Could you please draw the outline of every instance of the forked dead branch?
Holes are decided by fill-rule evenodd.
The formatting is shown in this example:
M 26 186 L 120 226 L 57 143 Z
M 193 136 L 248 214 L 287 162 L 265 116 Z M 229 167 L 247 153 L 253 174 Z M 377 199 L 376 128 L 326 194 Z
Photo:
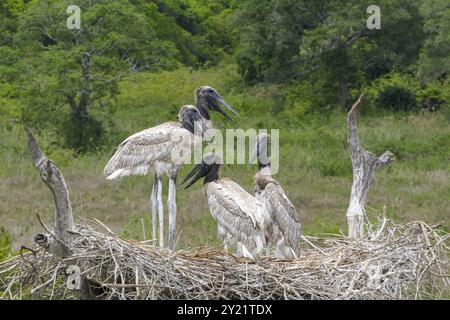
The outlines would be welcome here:
M 252 261 L 209 248 L 202 248 L 191 250 L 171 251 L 122 238 L 116 235 L 99 221 L 84 221 L 74 225 L 68 189 L 63 176 L 55 164 L 48 159 L 39 147 L 31 132 L 27 130 L 29 147 L 33 161 L 43 180 L 52 192 L 56 208 L 53 230 L 41 223 L 48 233 L 36 235 L 36 248 L 22 250 L 20 254 L 0 264 L 0 299 L 22 299 L 26 298 L 53 299 L 93 298 L 98 299 L 368 299 L 411 299 L 446 298 L 450 296 L 449 238 L 449 234 L 418 221 L 400 225 L 385 217 L 365 224 L 366 232 L 362 233 L 363 225 L 358 225 L 358 238 L 335 235 L 330 238 L 304 237 L 300 258 L 283 262 L 268 258 Z M 355 116 L 355 106 L 349 114 L 349 129 L 354 130 L 354 136 L 349 132 L 349 143 L 360 149 L 362 156 L 375 159 L 373 170 L 387 162 L 384 156 L 378 158 L 361 148 L 356 134 L 356 118 L 353 126 L 351 117 Z M 80 291 L 68 289 L 67 267 L 74 264 L 80 268 L 82 283 Z M 364 202 L 373 171 L 370 171 L 369 180 L 365 180 Z
M 348 209 L 346 214 L 348 222 L 348 236 L 351 238 L 363 238 L 365 209 L 365 204 L 370 186 L 374 175 L 376 171 L 385 167 L 394 159 L 394 155 L 388 150 L 379 157 L 363 148 L 360 142 L 357 131 L 357 122 L 360 111 L 363 96 L 362 94 L 352 107 L 348 114 L 347 122 L 348 130 L 348 145 L 352 164 L 353 176 L 353 181 Z

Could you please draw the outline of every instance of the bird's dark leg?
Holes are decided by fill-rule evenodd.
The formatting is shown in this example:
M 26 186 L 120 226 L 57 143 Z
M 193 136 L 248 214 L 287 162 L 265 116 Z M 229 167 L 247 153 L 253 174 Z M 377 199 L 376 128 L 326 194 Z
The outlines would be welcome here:
M 152 220 L 152 238 L 154 246 L 156 246 L 157 234 L 158 213 L 158 202 L 157 198 L 158 190 L 158 179 L 156 175 L 156 173 L 154 176 L 152 189 L 151 196 L 151 200 Z
M 169 182 L 168 201 L 169 221 L 169 225 L 168 246 L 169 250 L 173 250 L 175 247 L 175 242 L 176 220 L 177 211 L 176 198 L 176 175 L 172 175 L 174 176 L 169 177 Z

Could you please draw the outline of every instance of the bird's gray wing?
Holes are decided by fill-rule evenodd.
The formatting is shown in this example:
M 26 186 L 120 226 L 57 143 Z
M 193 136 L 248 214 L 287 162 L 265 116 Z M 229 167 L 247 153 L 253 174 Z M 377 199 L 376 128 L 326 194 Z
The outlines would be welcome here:
M 149 169 L 155 161 L 169 161 L 174 147 L 181 143 L 184 135 L 191 135 L 190 132 L 183 128 L 177 122 L 168 122 L 142 131 L 132 135 L 123 141 L 117 148 L 115 153 L 104 168 L 104 174 L 109 179 L 113 179 L 122 176 L 140 174 L 146 174 Z
M 207 187 L 208 202 L 211 213 L 218 223 L 224 227 L 236 240 L 241 242 L 247 247 L 252 250 L 258 250 L 262 249 L 261 230 L 254 216 L 258 208 L 256 203 L 256 199 L 232 181 L 223 179 L 216 182 L 209 183 Z
M 299 251 L 299 246 L 301 235 L 301 224 L 296 209 L 285 193 L 282 187 L 277 183 L 269 183 L 265 189 L 265 195 L 266 205 L 270 214 L 274 222 L 285 238 L 286 241 L 297 254 Z

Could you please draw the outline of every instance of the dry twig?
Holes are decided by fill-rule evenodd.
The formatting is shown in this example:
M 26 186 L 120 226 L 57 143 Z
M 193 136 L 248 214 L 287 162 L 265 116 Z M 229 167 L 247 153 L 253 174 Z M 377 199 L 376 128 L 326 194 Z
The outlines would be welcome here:
M 67 290 L 65 270 L 68 264 L 77 264 L 86 278 L 101 285 L 101 299 L 344 299 L 398 299 L 449 298 L 448 234 L 417 221 L 402 225 L 395 224 L 384 217 L 367 237 L 357 240 L 345 238 L 307 239 L 312 245 L 306 245 L 299 259 L 288 261 L 277 261 L 266 257 L 256 262 L 240 258 L 212 249 L 204 248 L 171 252 L 141 243 L 126 240 L 112 234 L 110 230 L 99 230 L 99 226 L 78 225 L 70 248 L 72 256 L 60 261 L 40 248 L 33 253 L 25 253 L 0 264 L 0 298 L 7 299 L 33 298 L 48 299 L 70 299 L 76 297 L 75 291 Z

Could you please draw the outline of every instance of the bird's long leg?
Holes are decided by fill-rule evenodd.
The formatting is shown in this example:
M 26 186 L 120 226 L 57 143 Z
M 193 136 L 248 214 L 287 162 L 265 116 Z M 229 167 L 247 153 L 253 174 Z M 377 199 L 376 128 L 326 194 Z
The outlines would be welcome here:
M 251 252 L 252 251 L 248 249 L 245 245 L 241 243 L 242 256 L 250 259 L 255 260 L 255 253 Z
M 175 242 L 176 220 L 177 211 L 176 198 L 176 176 L 174 176 L 169 178 L 168 204 L 169 218 L 169 225 L 168 246 L 169 250 L 173 250 L 175 246 Z
M 224 249 L 227 253 L 228 252 L 229 246 L 229 237 L 227 232 L 225 228 L 219 224 L 218 225 L 218 238 L 223 241 Z
M 271 252 L 270 251 L 270 242 L 268 238 L 266 236 L 265 242 L 266 242 L 265 244 L 266 256 L 270 257 Z
M 158 203 L 159 223 L 159 244 L 160 248 L 164 248 L 164 224 L 163 205 L 162 184 L 162 177 L 158 175 L 157 180 L 157 197 Z
M 230 248 L 234 246 L 235 246 L 236 241 L 234 240 L 232 235 L 230 233 L 226 232 L 225 234 L 224 247 L 225 250 L 228 254 Z
M 239 241 L 237 242 L 236 243 L 236 256 L 238 257 L 242 257 L 243 255 L 243 250 L 242 245 Z
M 152 238 L 154 241 L 154 246 L 156 246 L 157 233 L 158 213 L 158 202 L 157 198 L 158 188 L 158 179 L 156 175 L 156 173 L 153 180 L 153 183 L 151 195 L 151 200 L 152 220 Z

